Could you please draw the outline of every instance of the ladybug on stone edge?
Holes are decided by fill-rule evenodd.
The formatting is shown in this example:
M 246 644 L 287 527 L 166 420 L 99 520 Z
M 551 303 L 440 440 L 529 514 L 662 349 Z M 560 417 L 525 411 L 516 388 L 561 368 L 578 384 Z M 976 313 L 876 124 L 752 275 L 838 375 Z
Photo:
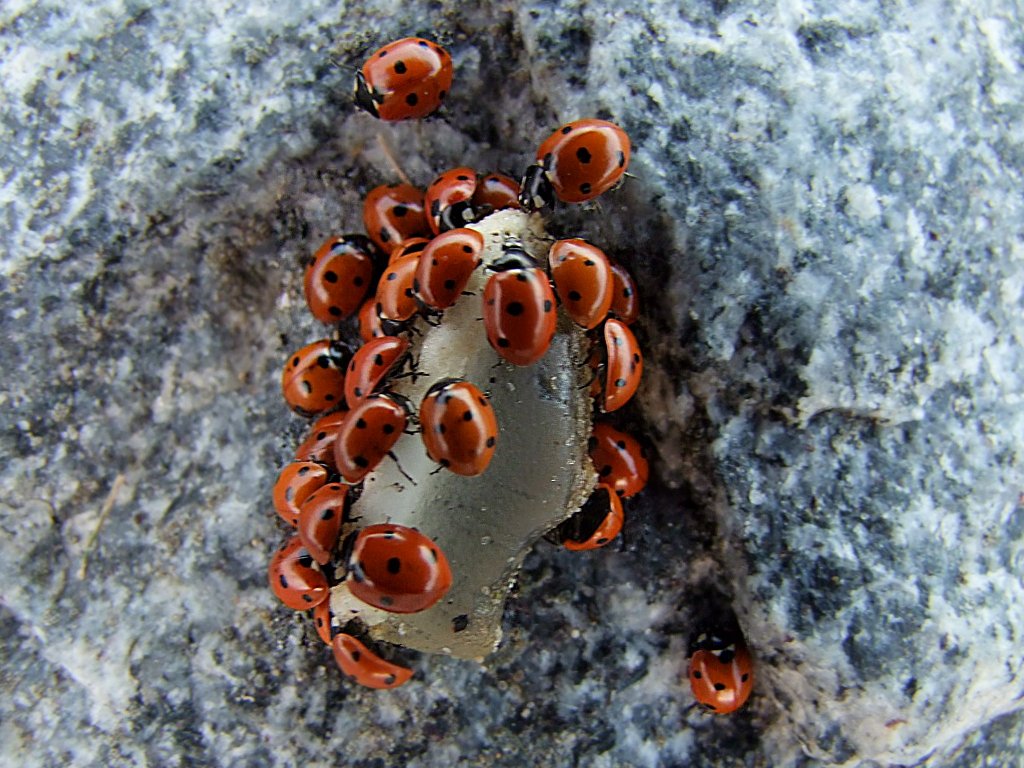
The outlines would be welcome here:
M 691 689 L 696 699 L 707 711 L 717 714 L 727 714 L 735 711 L 745 704 L 753 690 L 754 678 L 752 657 L 744 639 L 739 634 L 712 632 L 700 633 L 690 644 L 691 654 L 688 671 Z

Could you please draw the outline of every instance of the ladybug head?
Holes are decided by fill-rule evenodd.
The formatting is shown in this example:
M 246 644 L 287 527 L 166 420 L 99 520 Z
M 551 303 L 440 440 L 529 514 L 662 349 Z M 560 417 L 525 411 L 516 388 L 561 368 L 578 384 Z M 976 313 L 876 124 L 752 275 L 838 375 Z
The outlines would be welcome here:
M 383 97 L 376 93 L 366 80 L 362 72 L 358 72 L 355 77 L 354 90 L 354 99 L 356 106 L 362 109 L 375 118 L 379 118 L 379 114 L 377 104 L 383 102 Z

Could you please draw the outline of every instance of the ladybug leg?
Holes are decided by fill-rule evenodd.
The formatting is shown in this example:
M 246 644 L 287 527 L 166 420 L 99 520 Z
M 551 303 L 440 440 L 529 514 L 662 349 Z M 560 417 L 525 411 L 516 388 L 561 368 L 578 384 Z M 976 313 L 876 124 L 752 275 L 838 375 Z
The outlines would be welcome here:
M 416 481 L 403 469 L 394 451 L 388 451 L 387 455 L 394 461 L 399 471 L 413 486 L 417 485 Z M 414 432 L 404 431 L 405 434 L 417 434 Z

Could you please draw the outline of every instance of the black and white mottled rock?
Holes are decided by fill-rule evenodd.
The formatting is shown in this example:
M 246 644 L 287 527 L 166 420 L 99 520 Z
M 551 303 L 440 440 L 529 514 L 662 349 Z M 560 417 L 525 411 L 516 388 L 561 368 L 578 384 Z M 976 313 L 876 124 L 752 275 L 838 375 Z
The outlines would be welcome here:
M 101 2 L 78 8 L 15 1 L 0 8 L 0 317 L 2 464 L 0 755 L 12 765 L 286 765 L 321 759 L 347 765 L 888 765 L 1019 765 L 1024 651 L 1024 471 L 1021 466 L 1024 317 L 1024 31 L 1014 2 L 882 4 L 851 0 L 820 2 L 565 3 L 360 5 Z M 417 660 L 418 680 L 383 695 L 343 683 L 305 618 L 281 609 L 265 586 L 267 555 L 284 536 L 268 507 L 268 487 L 303 430 L 279 400 L 276 372 L 289 349 L 321 333 L 301 306 L 298 263 L 328 233 L 358 229 L 360 195 L 393 177 L 381 140 L 418 184 L 457 162 L 518 172 L 550 127 L 582 115 L 606 116 L 625 126 L 635 143 L 634 178 L 594 210 L 560 212 L 552 227 L 591 238 L 635 269 L 646 304 L 639 331 L 650 353 L 636 424 L 654 449 L 656 481 L 633 509 L 621 546 L 580 556 L 542 544 L 528 557 L 500 650 L 483 666 L 436 656 Z M 444 118 L 421 125 L 380 126 L 350 107 L 348 66 L 384 41 L 410 33 L 437 37 L 451 47 L 458 74 Z M 711 719 L 696 711 L 682 677 L 686 634 L 708 593 L 730 601 L 760 661 L 755 698 L 737 717 Z

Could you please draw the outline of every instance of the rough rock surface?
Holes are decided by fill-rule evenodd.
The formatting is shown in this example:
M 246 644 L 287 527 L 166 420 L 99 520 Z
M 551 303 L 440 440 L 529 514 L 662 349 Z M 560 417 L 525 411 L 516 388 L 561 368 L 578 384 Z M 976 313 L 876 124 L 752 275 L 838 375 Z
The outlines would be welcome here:
M 0 573 L 0 754 L 5 764 L 36 765 L 530 765 L 1019 765 L 1024 687 L 1024 474 L 1020 454 L 1024 381 L 1024 39 L 1019 8 L 1008 0 L 896 4 L 849 0 L 813 2 L 559 3 L 359 3 L 13 2 L 0 7 L 0 348 L 3 360 Z M 580 556 L 538 544 L 506 613 L 506 641 L 484 666 L 438 657 L 417 659 L 418 680 L 383 696 L 344 684 L 305 619 L 279 607 L 264 584 L 267 555 L 285 535 L 267 507 L 268 488 L 303 426 L 282 407 L 275 377 L 285 354 L 319 332 L 300 304 L 298 261 L 328 233 L 358 229 L 360 194 L 395 177 L 379 143 L 387 142 L 417 183 L 458 162 L 518 171 L 552 125 L 591 113 L 620 121 L 635 141 L 634 179 L 595 210 L 562 212 L 554 225 L 590 237 L 632 265 L 641 282 L 649 372 L 635 417 L 655 452 L 657 480 L 634 508 L 620 547 Z M 458 69 L 446 116 L 425 125 L 382 126 L 352 111 L 345 68 L 384 41 L 413 33 L 447 42 Z M 760 661 L 752 705 L 733 718 L 704 717 L 681 681 L 686 634 L 708 594 L 731 603 Z

